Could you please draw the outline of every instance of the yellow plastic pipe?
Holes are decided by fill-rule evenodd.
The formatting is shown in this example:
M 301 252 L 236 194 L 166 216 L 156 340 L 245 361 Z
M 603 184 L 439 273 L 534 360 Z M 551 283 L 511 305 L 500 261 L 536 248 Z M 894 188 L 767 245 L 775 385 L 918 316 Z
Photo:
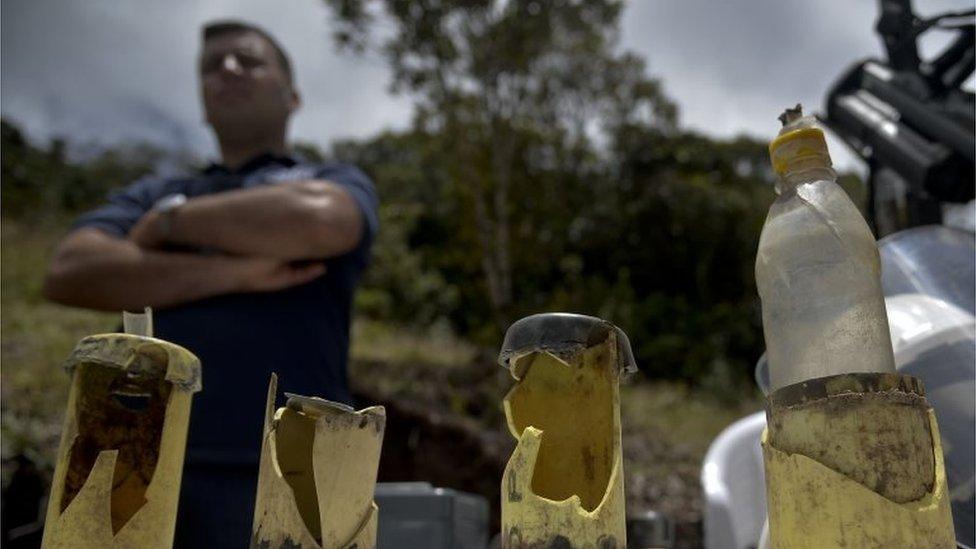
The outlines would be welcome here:
M 772 548 L 898 547 L 913 548 L 952 549 L 956 547 L 941 445 L 935 415 L 925 399 L 921 381 L 909 376 L 883 373 L 839 374 L 787 386 L 772 393 L 767 400 L 767 427 L 762 438 L 766 479 L 770 542 Z
M 380 405 L 356 411 L 346 405 L 318 398 L 290 395 L 285 407 L 274 409 L 278 378 L 272 374 L 268 392 L 252 539 L 252 547 L 277 548 L 301 547 L 329 549 L 375 548 L 378 510 L 373 497 L 385 425 L 385 409 Z
M 502 364 L 509 367 L 517 383 L 503 400 L 509 431 L 519 441 L 504 471 L 502 482 L 502 546 L 506 548 L 543 547 L 622 549 L 626 546 L 626 523 L 618 381 L 621 373 L 636 369 L 625 333 L 609 323 L 593 317 L 555 313 L 524 318 L 508 329 L 500 358 Z
M 81 340 L 67 359 L 65 367 L 73 373 L 63 431 L 48 506 L 42 545 L 45 549 L 90 548 L 168 548 L 172 546 L 192 395 L 201 389 L 201 370 L 199 360 L 185 348 L 151 337 L 151 317 L 140 319 L 142 334 L 110 334 L 90 336 Z

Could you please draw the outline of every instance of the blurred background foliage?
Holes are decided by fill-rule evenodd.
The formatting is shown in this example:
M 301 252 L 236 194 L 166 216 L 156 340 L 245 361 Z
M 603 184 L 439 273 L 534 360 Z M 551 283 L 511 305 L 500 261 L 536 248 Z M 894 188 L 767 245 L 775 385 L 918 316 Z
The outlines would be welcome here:
M 415 107 L 412 126 L 362 140 L 336 142 L 326 149 L 310 143 L 296 144 L 296 150 L 307 158 L 355 163 L 372 176 L 380 192 L 382 229 L 374 249 L 374 259 L 356 299 L 360 317 L 424 328 L 446 324 L 458 335 L 487 349 L 495 349 L 508 323 L 530 313 L 559 310 L 591 314 L 612 320 L 630 334 L 641 369 L 648 375 L 737 390 L 763 349 L 753 272 L 754 253 L 765 212 L 774 195 L 765 142 L 751 138 L 717 139 L 680 128 L 678 109 L 659 81 L 649 75 L 642 58 L 616 47 L 622 3 L 613 0 L 477 1 L 324 0 L 333 15 L 336 46 L 357 55 L 378 56 L 390 67 L 392 90 L 412 97 Z M 32 144 L 14 123 L 2 121 L 2 215 L 7 219 L 69 218 L 100 203 L 109 192 L 151 171 L 187 169 L 203 163 L 143 143 L 97 148 L 57 140 L 45 145 Z M 855 177 L 844 176 L 845 189 L 860 190 Z M 778 106 L 770 106 L 772 132 Z
M 642 58 L 616 47 L 622 3 L 613 1 L 470 1 L 326 0 L 337 18 L 336 44 L 361 55 L 378 56 L 390 66 L 392 90 L 411 96 L 416 106 L 412 128 L 365 141 L 336 143 L 331 155 L 360 165 L 376 178 L 383 201 L 384 234 L 377 245 L 376 263 L 360 296 L 360 313 L 411 322 L 447 319 L 460 334 L 492 348 L 509 321 L 538 311 L 567 310 L 609 318 L 630 333 L 639 362 L 646 374 L 736 388 L 762 350 L 752 263 L 764 213 L 774 194 L 764 143 L 746 138 L 718 140 L 679 129 L 677 108 L 659 81 L 648 75 Z

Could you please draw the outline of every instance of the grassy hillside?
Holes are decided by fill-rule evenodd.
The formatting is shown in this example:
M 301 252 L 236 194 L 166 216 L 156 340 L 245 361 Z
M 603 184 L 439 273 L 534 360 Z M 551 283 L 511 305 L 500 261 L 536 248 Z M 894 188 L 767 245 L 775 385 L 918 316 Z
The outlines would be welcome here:
M 3 220 L 0 226 L 0 345 L 0 403 L 2 407 L 2 452 L 5 459 L 16 453 L 25 452 L 43 465 L 50 465 L 58 441 L 61 419 L 67 395 L 68 377 L 59 365 L 79 339 L 86 335 L 112 330 L 118 321 L 115 315 L 66 308 L 46 302 L 41 295 L 42 278 L 47 260 L 66 224 L 61 220 L 46 220 L 32 223 Z

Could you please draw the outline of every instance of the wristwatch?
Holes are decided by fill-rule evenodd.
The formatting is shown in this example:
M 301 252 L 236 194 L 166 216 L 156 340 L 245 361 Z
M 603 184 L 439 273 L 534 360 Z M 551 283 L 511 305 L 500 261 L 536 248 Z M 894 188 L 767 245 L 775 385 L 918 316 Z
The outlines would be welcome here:
M 176 212 L 187 200 L 186 194 L 178 193 L 167 195 L 155 202 L 152 209 L 159 215 L 159 223 L 158 227 L 161 240 L 166 241 L 172 234 L 174 219 Z

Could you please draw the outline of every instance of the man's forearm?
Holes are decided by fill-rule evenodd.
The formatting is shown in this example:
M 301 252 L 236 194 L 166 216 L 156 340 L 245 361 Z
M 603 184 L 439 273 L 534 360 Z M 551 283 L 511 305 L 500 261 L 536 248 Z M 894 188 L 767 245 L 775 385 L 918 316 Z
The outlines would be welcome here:
M 161 241 L 221 251 L 232 254 L 257 255 L 287 259 L 305 259 L 329 257 L 349 251 L 358 243 L 362 230 L 361 212 L 352 197 L 337 185 L 323 181 L 303 181 L 218 193 L 189 200 L 170 217 L 168 234 L 157 234 L 163 224 L 158 213 L 150 212 L 134 230 L 133 239 L 141 245 L 158 245 Z
M 233 278 L 229 258 L 144 250 L 129 241 L 100 234 L 94 229 L 83 229 L 84 233 L 74 236 L 71 245 L 59 251 L 52 264 L 45 282 L 44 290 L 47 297 L 62 304 L 104 310 L 140 310 L 146 306 L 162 308 L 233 291 L 239 282 Z

